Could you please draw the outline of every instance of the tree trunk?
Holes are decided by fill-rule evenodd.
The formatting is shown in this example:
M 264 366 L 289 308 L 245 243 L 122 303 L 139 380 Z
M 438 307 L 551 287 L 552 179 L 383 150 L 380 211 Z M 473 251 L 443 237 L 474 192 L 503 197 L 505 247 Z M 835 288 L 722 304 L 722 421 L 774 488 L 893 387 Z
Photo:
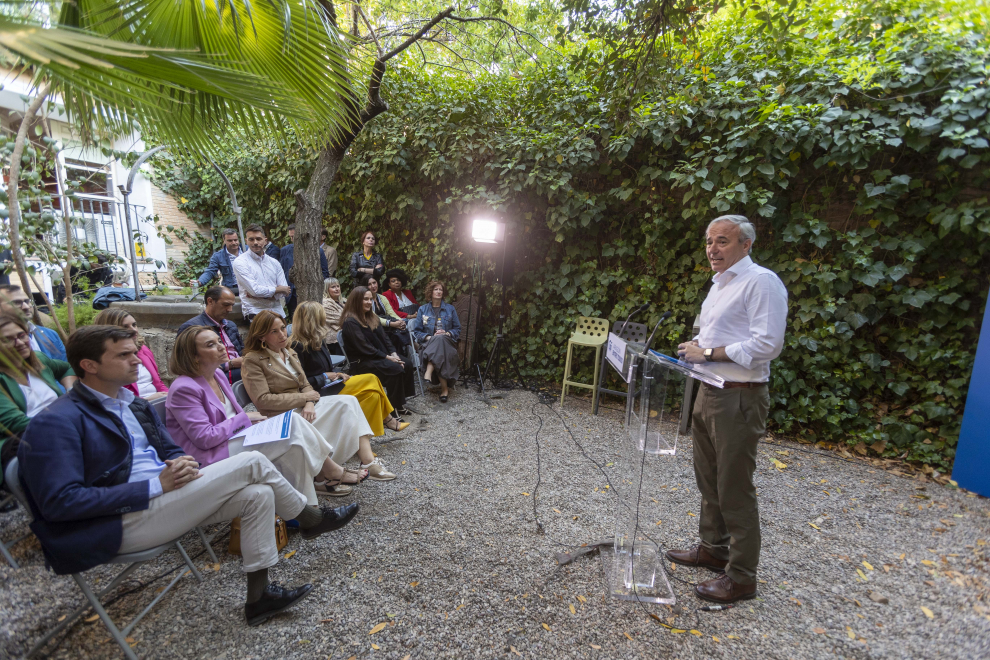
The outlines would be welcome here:
M 30 103 L 16 135 L 14 147 L 11 156 L 9 177 L 8 181 L 9 233 L 12 258 L 23 290 L 30 296 L 31 290 L 23 256 L 20 240 L 19 225 L 21 217 L 18 196 L 18 190 L 22 157 L 27 139 L 27 133 L 34 118 L 46 99 L 49 87 L 45 85 L 37 91 L 37 95 Z
M 299 302 L 310 301 L 322 301 L 324 289 L 320 258 L 318 251 L 324 205 L 343 158 L 344 151 L 331 146 L 323 149 L 320 153 L 313 173 L 306 189 L 297 191 L 295 195 L 297 203 L 294 260 L 292 276 Z

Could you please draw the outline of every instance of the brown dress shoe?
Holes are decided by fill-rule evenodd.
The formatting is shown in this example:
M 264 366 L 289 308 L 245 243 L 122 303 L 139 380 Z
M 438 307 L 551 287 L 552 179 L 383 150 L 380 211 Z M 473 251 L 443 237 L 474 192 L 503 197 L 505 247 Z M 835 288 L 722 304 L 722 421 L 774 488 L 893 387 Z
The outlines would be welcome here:
M 696 595 L 702 599 L 718 603 L 731 603 L 741 600 L 752 599 L 756 597 L 756 584 L 741 584 L 734 582 L 728 575 L 723 575 L 699 584 L 695 588 Z
M 674 563 L 687 566 L 701 566 L 717 572 L 723 572 L 727 564 L 727 560 L 721 560 L 714 557 L 700 544 L 691 549 L 685 550 L 670 550 L 665 553 L 667 558 Z

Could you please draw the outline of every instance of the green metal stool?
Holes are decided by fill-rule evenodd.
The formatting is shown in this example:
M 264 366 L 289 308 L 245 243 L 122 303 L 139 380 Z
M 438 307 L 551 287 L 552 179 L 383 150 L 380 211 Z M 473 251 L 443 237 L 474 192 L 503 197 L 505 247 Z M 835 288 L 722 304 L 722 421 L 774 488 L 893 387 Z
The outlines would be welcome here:
M 581 316 L 578 320 L 577 328 L 568 341 L 567 353 L 563 381 L 561 399 L 562 406 L 569 386 L 587 388 L 593 390 L 593 409 L 597 404 L 602 347 L 608 342 L 608 319 Z M 573 345 L 595 347 L 595 363 L 593 384 L 589 384 L 569 380 L 571 373 Z

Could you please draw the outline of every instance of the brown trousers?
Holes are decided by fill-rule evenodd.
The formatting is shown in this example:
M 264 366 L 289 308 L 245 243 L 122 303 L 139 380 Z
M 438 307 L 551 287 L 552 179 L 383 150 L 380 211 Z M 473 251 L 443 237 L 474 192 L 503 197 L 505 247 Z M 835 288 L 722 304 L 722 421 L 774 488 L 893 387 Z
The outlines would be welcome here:
M 714 389 L 701 383 L 692 416 L 694 464 L 697 484 L 702 496 L 699 532 L 702 544 L 715 558 L 729 561 L 725 573 L 738 584 L 751 584 L 755 582 L 761 547 L 761 534 L 756 489 L 753 482 L 758 442 L 765 433 L 765 424 L 769 406 L 768 388 L 766 384 L 751 388 Z

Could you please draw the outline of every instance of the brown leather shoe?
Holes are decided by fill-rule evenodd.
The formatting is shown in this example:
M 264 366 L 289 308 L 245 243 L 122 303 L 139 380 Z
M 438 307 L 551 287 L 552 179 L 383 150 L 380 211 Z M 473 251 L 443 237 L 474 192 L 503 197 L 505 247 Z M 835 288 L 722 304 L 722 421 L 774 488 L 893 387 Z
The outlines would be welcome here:
M 674 563 L 687 566 L 701 566 L 717 572 L 723 572 L 727 564 L 727 560 L 721 560 L 714 557 L 700 544 L 691 549 L 685 550 L 670 550 L 665 553 L 667 558 Z
M 752 599 L 756 597 L 756 583 L 747 585 L 736 583 L 726 574 L 696 585 L 695 590 L 696 595 L 702 599 L 718 603 L 731 603 L 741 600 Z

